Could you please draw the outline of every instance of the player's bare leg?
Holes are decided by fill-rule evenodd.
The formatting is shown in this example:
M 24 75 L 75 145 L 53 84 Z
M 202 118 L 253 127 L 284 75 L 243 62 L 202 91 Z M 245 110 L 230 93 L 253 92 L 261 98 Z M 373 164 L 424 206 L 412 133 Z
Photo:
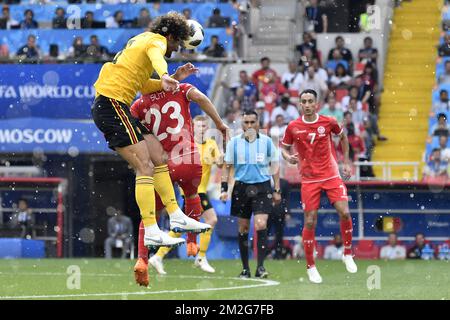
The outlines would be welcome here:
M 238 222 L 239 234 L 238 238 L 239 242 L 239 248 L 243 269 L 239 276 L 239 277 L 244 278 L 250 278 L 251 276 L 249 265 L 249 248 L 248 237 L 250 226 L 250 219 L 238 218 Z
M 136 186 L 135 191 L 136 201 L 139 207 L 145 231 L 144 240 L 144 244 L 151 246 L 176 246 L 184 243 L 184 239 L 175 239 L 169 236 L 164 232 L 160 230 L 156 222 L 155 209 L 155 198 L 153 180 L 153 167 L 148 150 L 144 141 L 137 142 L 138 143 L 124 147 L 117 147 L 116 150 L 130 165 L 136 171 Z
M 302 239 L 307 265 L 307 273 L 310 281 L 314 283 L 321 283 L 322 279 L 315 265 L 314 255 L 315 245 L 315 229 L 317 222 L 317 210 L 310 211 L 304 211 L 304 225 L 302 233 Z
M 255 231 L 257 235 L 257 268 L 255 276 L 261 278 L 265 278 L 269 275 L 264 266 L 264 262 L 267 251 L 267 226 L 268 214 L 259 212 L 256 212 L 254 216 L 254 223 Z
M 337 211 L 339 215 L 340 219 L 340 225 L 341 235 L 343 240 L 344 246 L 344 251 L 342 259 L 345 265 L 348 272 L 353 273 L 357 273 L 357 267 L 353 259 L 352 252 L 352 233 L 353 229 L 351 216 L 349 211 L 348 202 L 346 201 L 338 201 L 333 204 Z
M 215 269 L 209 265 L 206 255 L 206 252 L 209 246 L 210 241 L 211 237 L 212 231 L 217 223 L 217 216 L 214 209 L 212 208 L 203 212 L 201 216 L 207 224 L 211 225 L 211 229 L 204 233 L 200 234 L 200 243 L 198 255 L 195 261 L 195 265 L 204 271 L 210 273 L 214 273 Z
M 175 232 L 189 232 L 200 233 L 211 229 L 211 226 L 207 224 L 199 222 L 186 216 L 177 204 L 175 195 L 167 164 L 167 156 L 160 142 L 152 135 L 148 134 L 144 136 L 151 161 L 155 164 L 154 179 L 155 177 L 155 189 L 159 194 L 164 205 L 165 206 L 170 218 L 170 229 Z

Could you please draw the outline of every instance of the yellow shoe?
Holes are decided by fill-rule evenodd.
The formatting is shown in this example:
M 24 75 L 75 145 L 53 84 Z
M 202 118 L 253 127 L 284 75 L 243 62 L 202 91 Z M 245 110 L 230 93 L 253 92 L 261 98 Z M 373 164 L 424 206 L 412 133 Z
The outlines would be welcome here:
M 149 284 L 148 268 L 148 264 L 141 258 L 139 258 L 136 263 L 134 269 L 134 274 L 137 285 L 138 284 L 141 286 L 148 286 Z
M 199 246 L 196 244 L 198 243 L 190 242 L 188 243 L 187 244 L 187 256 L 193 256 L 193 257 L 197 256 L 197 255 L 199 251 Z

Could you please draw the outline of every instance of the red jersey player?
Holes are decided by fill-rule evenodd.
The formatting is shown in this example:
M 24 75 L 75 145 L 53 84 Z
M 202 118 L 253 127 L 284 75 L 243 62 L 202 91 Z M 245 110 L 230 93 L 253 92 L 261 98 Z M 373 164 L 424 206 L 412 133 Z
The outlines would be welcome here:
M 167 92 L 161 91 L 143 96 L 132 105 L 130 110 L 132 115 L 141 121 L 160 142 L 168 158 L 168 165 L 172 181 L 177 183 L 183 190 L 185 197 L 186 214 L 198 220 L 202 212 L 201 201 L 197 191 L 202 175 L 202 169 L 200 157 L 193 136 L 193 132 L 189 107 L 190 101 L 198 103 L 201 109 L 209 115 L 221 131 L 227 130 L 227 126 L 223 123 L 214 106 L 206 96 L 193 86 L 187 83 L 181 83 L 178 92 Z M 134 268 L 136 282 L 141 285 L 148 286 L 148 250 L 144 243 L 144 229 L 142 221 L 139 230 L 138 253 L 138 260 Z M 188 234 L 188 255 L 196 255 L 198 250 L 195 234 Z M 154 259 L 149 262 L 161 273 L 158 267 L 163 262 L 155 260 L 163 257 L 171 248 L 160 248 Z M 158 195 L 156 195 L 156 210 L 161 211 L 164 207 Z M 182 234 L 171 231 L 168 235 L 179 238 Z
M 349 210 L 348 204 L 347 189 L 340 176 L 337 162 L 333 154 L 331 134 L 340 135 L 340 141 L 344 155 L 344 163 L 343 174 L 346 179 L 350 177 L 351 171 L 349 156 L 349 145 L 347 136 L 334 118 L 317 114 L 317 93 L 313 90 L 305 90 L 300 95 L 300 102 L 303 112 L 303 116 L 289 123 L 284 136 L 282 154 L 287 161 L 293 164 L 300 162 L 302 182 L 301 187 L 301 199 L 304 212 L 304 224 L 302 236 L 307 265 L 307 273 L 310 281 L 314 283 L 321 283 L 322 279 L 315 265 L 314 257 L 315 229 L 322 190 L 326 191 L 329 200 L 336 209 L 340 217 L 340 226 L 342 237 L 344 241 L 344 253 L 342 258 L 348 272 L 353 273 L 357 272 L 357 267 L 353 260 L 351 248 L 352 240 L 352 221 Z M 290 149 L 293 145 L 299 154 L 290 154 Z

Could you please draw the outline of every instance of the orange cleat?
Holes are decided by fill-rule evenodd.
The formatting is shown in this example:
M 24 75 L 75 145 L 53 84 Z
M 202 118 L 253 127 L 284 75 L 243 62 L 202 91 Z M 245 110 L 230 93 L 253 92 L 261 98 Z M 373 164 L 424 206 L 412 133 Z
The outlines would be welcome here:
M 149 284 L 148 267 L 148 263 L 147 263 L 143 260 L 145 259 L 139 258 L 136 263 L 134 269 L 134 274 L 137 285 L 138 284 L 141 286 L 148 286 Z
M 198 247 L 197 243 L 192 242 L 188 242 L 187 245 L 187 256 L 193 256 L 193 257 L 197 256 L 197 255 L 199 251 L 199 245 Z

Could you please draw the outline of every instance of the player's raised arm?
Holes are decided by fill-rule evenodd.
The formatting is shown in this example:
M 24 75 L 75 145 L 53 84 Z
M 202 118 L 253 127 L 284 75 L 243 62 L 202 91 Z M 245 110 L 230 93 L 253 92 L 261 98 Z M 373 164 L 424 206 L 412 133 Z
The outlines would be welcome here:
M 229 128 L 222 120 L 217 111 L 215 107 L 209 98 L 199 90 L 194 88 L 188 92 L 187 97 L 190 100 L 198 104 L 203 111 L 212 119 L 216 126 L 218 130 L 220 130 L 224 135 L 224 139 L 226 136 L 226 132 Z
M 194 66 L 194 65 L 190 63 L 187 63 L 183 65 L 179 67 L 178 67 L 176 71 L 171 77 L 172 78 L 178 81 L 181 81 L 193 74 L 197 73 L 200 70 Z M 163 90 L 162 84 L 162 80 L 160 79 L 149 79 L 145 84 L 142 89 L 141 92 L 143 94 L 148 94 Z

